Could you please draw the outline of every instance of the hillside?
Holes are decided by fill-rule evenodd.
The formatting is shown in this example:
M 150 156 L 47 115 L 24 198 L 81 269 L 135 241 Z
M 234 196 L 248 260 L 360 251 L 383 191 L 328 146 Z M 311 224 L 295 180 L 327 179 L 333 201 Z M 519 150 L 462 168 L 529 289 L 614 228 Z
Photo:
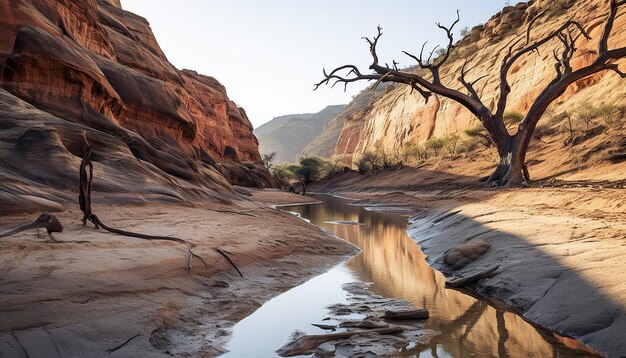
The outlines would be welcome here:
M 254 133 L 259 141 L 259 149 L 262 154 L 269 154 L 273 152 L 277 153 L 274 162 L 278 163 L 289 162 L 295 162 L 298 155 L 303 152 L 310 155 L 318 153 L 302 151 L 306 146 L 323 131 L 328 122 L 332 118 L 346 106 L 344 105 L 334 105 L 327 107 L 316 113 L 286 115 L 275 118 L 254 130 Z
M 37 0 L 0 0 L 0 126 L 0 195 L 3 205 L 0 211 L 26 211 L 40 208 L 57 209 L 75 199 L 78 182 L 78 168 L 83 151 L 82 137 L 84 133 L 94 150 L 96 191 L 109 193 L 107 201 L 139 202 L 154 199 L 172 201 L 211 200 L 228 201 L 234 194 L 228 182 L 241 185 L 267 186 L 272 184 L 272 179 L 262 165 L 252 127 L 244 111 L 228 98 L 226 90 L 216 79 L 188 70 L 179 70 L 170 63 L 160 48 L 146 19 L 121 9 L 119 1 Z
M 578 50 L 572 61 L 574 69 L 591 62 L 607 13 L 606 2 L 587 0 L 560 2 L 540 0 L 505 7 L 485 24 L 474 28 L 458 42 L 451 58 L 441 69 L 442 82 L 456 89 L 463 88 L 457 77 L 466 58 L 470 60 L 468 67 L 473 67 L 468 77 L 474 79 L 487 75 L 476 87 L 484 104 L 493 109 L 497 100 L 500 63 L 512 42 L 524 37 L 530 21 L 537 14 L 544 13 L 533 26 L 530 41 L 539 39 L 556 29 L 573 15 L 589 32 L 591 40 L 580 38 L 577 44 Z M 399 85 L 378 94 L 361 110 L 343 118 L 344 124 L 332 154 L 342 157 L 345 163 L 351 163 L 369 148 L 380 146 L 385 150 L 400 153 L 407 142 L 422 143 L 431 137 L 441 137 L 455 132 L 465 138 L 464 130 L 479 125 L 478 120 L 466 109 L 457 103 L 434 94 L 427 103 L 407 86 Z M 594 136 L 600 136 L 606 144 L 596 148 L 587 148 L 586 163 L 581 163 L 579 150 L 584 140 L 580 140 L 568 150 L 563 150 L 563 157 L 553 160 L 572 164 L 560 170 L 574 169 L 574 166 L 613 163 L 614 154 L 626 151 L 619 139 L 625 136 L 622 128 L 614 124 L 624 120 L 622 110 L 626 104 L 626 87 L 618 75 L 608 70 L 579 81 L 568 88 L 567 92 L 552 105 L 539 123 L 540 130 L 565 136 L 584 137 L 589 129 L 595 128 Z M 553 49 L 560 43 L 551 42 L 539 52 L 523 56 L 511 72 L 509 79 L 512 91 L 508 99 L 508 110 L 525 114 L 537 94 L 554 76 Z M 620 10 L 608 45 L 615 46 L 626 42 L 626 15 Z M 534 157 L 529 156 L 531 172 L 538 170 L 533 165 Z M 552 175 L 560 169 L 553 162 Z M 414 41 L 407 41 L 407 50 L 413 50 L 410 46 Z M 568 128 L 567 118 L 571 118 L 572 126 Z M 624 69 L 626 60 L 618 63 Z M 363 101 L 358 96 L 354 101 Z M 495 164 L 497 156 L 493 154 Z
M 302 149 L 301 153 L 306 153 L 309 155 L 315 155 L 330 158 L 334 155 L 336 145 L 342 130 L 347 122 L 351 121 L 359 113 L 366 107 L 371 105 L 372 99 L 387 89 L 391 84 L 384 83 L 373 89 L 370 87 L 366 89 L 356 97 L 344 108 L 329 120 L 319 135 L 315 137 Z

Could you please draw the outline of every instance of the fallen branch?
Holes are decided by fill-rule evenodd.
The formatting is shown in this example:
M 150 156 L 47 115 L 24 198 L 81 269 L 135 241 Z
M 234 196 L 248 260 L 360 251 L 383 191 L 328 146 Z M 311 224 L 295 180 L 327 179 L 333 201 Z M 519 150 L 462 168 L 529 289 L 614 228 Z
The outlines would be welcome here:
M 139 333 L 134 336 L 130 338 L 123 343 L 113 348 L 106 350 L 108 353 L 112 353 L 122 348 L 129 343 L 134 339 L 142 335 Z
M 299 338 L 292 342 L 285 345 L 276 351 L 281 356 L 285 357 L 292 356 L 313 354 L 316 348 L 325 343 L 332 340 L 349 338 L 356 335 L 372 333 L 383 334 L 388 334 L 399 333 L 405 331 L 405 328 L 396 326 L 397 327 L 393 327 L 365 330 L 359 330 L 319 335 L 306 335 Z
M 243 279 L 243 275 L 241 272 L 232 260 L 227 254 L 227 252 L 218 248 L 214 248 L 214 250 L 221 254 L 235 269 L 239 274 Z
M 459 287 L 466 286 L 473 283 L 481 280 L 488 277 L 493 276 L 499 267 L 499 265 L 495 265 L 490 267 L 475 274 L 462 278 L 455 278 L 447 280 L 445 284 L 448 287 Z
M 92 153 L 92 149 L 88 142 L 86 133 L 83 132 L 84 151 L 82 160 L 80 165 L 79 200 L 80 207 L 83 214 L 82 225 L 86 225 L 87 220 L 91 221 L 97 229 L 101 227 L 107 231 L 117 234 L 147 240 L 153 240 L 170 241 L 185 244 L 189 254 L 186 267 L 187 271 L 191 270 L 192 261 L 194 257 L 197 258 L 208 268 L 207 263 L 198 255 L 193 252 L 191 243 L 183 239 L 174 237 L 154 235 L 147 235 L 109 227 L 103 223 L 92 211 L 91 206 L 91 198 L 93 174 L 93 165 L 90 159 Z
M 58 232 L 62 232 L 63 228 L 61 224 L 57 218 L 53 215 L 48 213 L 43 213 L 33 222 L 20 225 L 14 228 L 5 231 L 0 233 L 0 237 L 4 237 L 16 234 L 25 231 L 33 229 L 45 228 L 49 237 L 52 241 L 58 242 L 52 233 Z

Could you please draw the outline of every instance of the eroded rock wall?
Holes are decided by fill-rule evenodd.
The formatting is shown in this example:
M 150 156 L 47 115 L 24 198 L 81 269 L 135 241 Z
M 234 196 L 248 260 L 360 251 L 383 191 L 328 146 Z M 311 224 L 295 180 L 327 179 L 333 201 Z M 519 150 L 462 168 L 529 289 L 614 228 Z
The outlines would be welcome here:
M 86 133 L 95 150 L 96 172 L 101 171 L 94 183 L 116 177 L 100 189 L 118 193 L 142 191 L 140 183 L 152 183 L 153 189 L 143 188 L 153 194 L 159 192 L 175 193 L 176 200 L 192 200 L 196 192 L 226 200 L 233 195 L 225 178 L 233 184 L 256 186 L 272 186 L 272 179 L 261 163 L 257 142 L 245 112 L 229 99 L 225 89 L 216 79 L 188 70 L 179 70 L 169 63 L 145 19 L 122 9 L 118 0 L 0 0 L 0 119 L 3 149 L 0 153 L 0 188 L 6 198 L 17 194 L 14 184 L 18 183 L 24 193 L 58 202 L 69 200 L 68 195 L 58 192 L 51 196 L 40 193 L 75 189 L 78 177 L 77 162 L 82 155 L 81 133 Z
M 484 103 L 493 110 L 497 102 L 501 59 L 515 40 L 525 37 L 530 20 L 540 13 L 546 11 L 531 29 L 532 39 L 539 39 L 557 28 L 572 17 L 581 22 L 592 38 L 588 40 L 581 37 L 577 43 L 579 51 L 572 61 L 574 70 L 592 61 L 608 10 L 608 1 L 584 0 L 558 1 L 542 0 L 521 3 L 506 7 L 486 23 L 471 30 L 470 34 L 459 42 L 449 62 L 442 67 L 442 82 L 455 89 L 464 90 L 458 79 L 461 67 L 467 58 L 472 68 L 467 79 L 476 79 L 486 74 L 486 79 L 479 82 L 476 87 Z M 406 86 L 398 85 L 389 88 L 372 99 L 368 105 L 346 117 L 333 154 L 343 157 L 346 163 L 350 163 L 367 149 L 380 145 L 387 150 L 399 152 L 407 141 L 422 142 L 433 136 L 437 137 L 452 133 L 463 133 L 464 129 L 478 125 L 478 119 L 462 106 L 446 98 L 434 96 L 426 103 L 421 96 Z M 560 44 L 556 41 L 550 43 L 539 51 L 522 57 L 510 71 L 509 81 L 512 90 L 508 100 L 508 110 L 525 114 L 538 93 L 555 77 L 553 49 Z M 584 107 L 606 104 L 625 104 L 626 86 L 616 73 L 606 71 L 584 79 L 572 85 L 568 90 L 551 108 L 541 121 L 566 110 L 574 112 Z M 626 13 L 621 9 L 610 39 L 610 47 L 626 43 Z M 626 69 L 626 61 L 621 60 L 620 67 Z M 380 41 L 384 42 L 384 35 Z

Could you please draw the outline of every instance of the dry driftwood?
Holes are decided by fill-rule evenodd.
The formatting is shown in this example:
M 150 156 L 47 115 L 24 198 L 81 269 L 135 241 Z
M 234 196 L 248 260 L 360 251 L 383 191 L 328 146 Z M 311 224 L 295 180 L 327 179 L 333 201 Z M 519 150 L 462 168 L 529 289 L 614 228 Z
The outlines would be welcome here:
M 326 342 L 338 339 L 342 339 L 349 338 L 356 335 L 372 333 L 385 334 L 391 334 L 405 331 L 405 328 L 396 326 L 392 327 L 366 330 L 359 330 L 343 332 L 318 335 L 306 335 L 299 338 L 292 342 L 285 345 L 276 351 L 280 356 L 286 357 L 299 355 L 312 354 L 321 345 Z
M 387 319 L 396 320 L 421 320 L 429 318 L 429 312 L 425 309 L 416 309 L 414 310 L 409 310 L 397 311 L 385 310 L 385 314 L 384 314 L 383 318 Z
M 26 223 L 0 233 L 0 237 L 4 237 L 16 234 L 25 231 L 33 229 L 45 228 L 50 239 L 56 242 L 57 241 L 54 237 L 52 233 L 58 232 L 62 232 L 63 228 L 61 224 L 57 218 L 53 215 L 48 213 L 42 213 L 33 223 Z
M 484 278 L 490 277 L 495 274 L 500 265 L 496 265 L 490 267 L 475 274 L 462 278 L 456 278 L 447 280 L 445 284 L 448 287 L 460 287 L 468 285 L 478 281 Z
M 79 202 L 81 210 L 83 213 L 83 226 L 88 220 L 92 222 L 96 228 L 102 228 L 109 232 L 125 236 L 148 240 L 156 240 L 177 242 L 186 245 L 188 252 L 188 258 L 186 268 L 190 272 L 193 258 L 198 258 L 207 268 L 208 266 L 204 259 L 192 251 L 193 244 L 181 238 L 165 236 L 140 234 L 107 226 L 92 212 L 91 204 L 91 200 L 93 173 L 93 165 L 90 159 L 92 153 L 92 149 L 88 141 L 86 133 L 83 133 L 84 151 L 83 158 L 80 165 L 80 181 Z M 224 251 L 217 248 L 215 250 L 227 259 L 227 260 L 237 271 L 243 278 L 243 276 L 232 260 L 228 257 Z

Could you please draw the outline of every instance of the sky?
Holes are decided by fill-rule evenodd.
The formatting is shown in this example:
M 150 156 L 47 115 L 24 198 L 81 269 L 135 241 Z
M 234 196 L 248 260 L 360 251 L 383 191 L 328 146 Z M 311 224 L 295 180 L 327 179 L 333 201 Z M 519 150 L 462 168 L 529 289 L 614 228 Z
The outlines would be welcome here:
M 413 61 L 401 53 L 402 49 L 417 54 L 424 41 L 428 41 L 427 49 L 446 43 L 445 33 L 434 25 L 436 21 L 449 26 L 456 18 L 456 9 L 460 10 L 461 21 L 456 28 L 456 41 L 460 29 L 484 23 L 507 4 L 500 0 L 449 0 L 429 1 L 407 0 L 178 0 L 121 0 L 124 9 L 145 17 L 150 23 L 158 42 L 171 63 L 179 69 L 191 69 L 216 78 L 226 87 L 230 99 L 245 109 L 255 128 L 279 115 L 317 112 L 329 105 L 348 103 L 352 98 L 367 86 L 366 82 L 351 83 L 345 92 L 342 86 L 325 86 L 313 92 L 313 85 L 323 79 L 322 68 L 331 69 L 344 64 L 356 64 L 366 73 L 371 60 L 368 47 L 362 37 L 375 35 L 377 25 L 381 26 L 384 33 L 379 42 L 378 51 L 381 63 L 399 61 L 401 67 L 415 65 Z

